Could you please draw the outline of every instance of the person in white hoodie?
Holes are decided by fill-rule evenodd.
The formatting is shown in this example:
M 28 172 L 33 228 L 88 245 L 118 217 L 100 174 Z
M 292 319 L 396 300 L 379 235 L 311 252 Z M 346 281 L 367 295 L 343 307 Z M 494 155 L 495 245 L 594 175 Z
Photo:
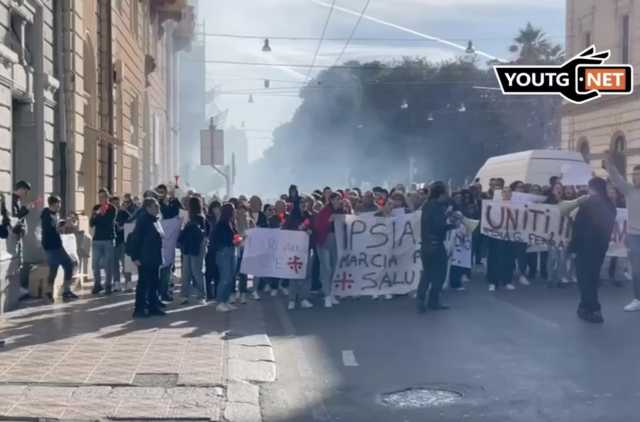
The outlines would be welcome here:
M 632 176 L 632 183 L 628 183 L 613 163 L 612 156 L 607 156 L 606 165 L 610 180 L 617 189 L 625 196 L 628 213 L 628 223 L 626 240 L 628 251 L 629 260 L 631 264 L 633 281 L 634 294 L 634 298 L 623 310 L 630 312 L 640 311 L 640 166 L 634 166 Z

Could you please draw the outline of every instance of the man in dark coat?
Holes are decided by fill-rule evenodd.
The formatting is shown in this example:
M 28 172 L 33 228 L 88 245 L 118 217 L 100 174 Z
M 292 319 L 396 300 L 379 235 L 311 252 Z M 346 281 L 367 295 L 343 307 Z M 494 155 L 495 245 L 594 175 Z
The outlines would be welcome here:
M 426 309 L 425 303 L 427 290 L 431 287 L 429 293 L 428 308 L 432 310 L 445 310 L 450 308 L 440 302 L 440 293 L 446 277 L 448 259 L 444 244 L 447 231 L 457 227 L 448 223 L 448 213 L 449 203 L 446 185 L 442 182 L 436 182 L 431 186 L 429 198 L 422 208 L 421 225 L 421 254 L 423 266 L 423 270 L 417 293 L 417 307 L 419 313 L 424 313 Z
M 580 319 L 592 323 L 604 323 L 598 296 L 598 291 L 600 272 L 609 244 L 616 217 L 616 208 L 607 195 L 605 179 L 595 177 L 589 183 L 590 197 L 580 207 L 575 219 L 569 250 L 576 254 L 576 271 L 581 299 L 577 313 Z
M 158 294 L 160 268 L 163 264 L 162 253 L 162 240 L 163 232 L 159 220 L 160 206 L 155 198 L 146 198 L 143 203 L 143 210 L 139 214 L 135 228 L 127 240 L 127 252 L 138 269 L 138 283 L 136 289 L 135 305 L 133 317 L 138 318 L 150 315 L 162 316 L 166 314 L 160 308 Z

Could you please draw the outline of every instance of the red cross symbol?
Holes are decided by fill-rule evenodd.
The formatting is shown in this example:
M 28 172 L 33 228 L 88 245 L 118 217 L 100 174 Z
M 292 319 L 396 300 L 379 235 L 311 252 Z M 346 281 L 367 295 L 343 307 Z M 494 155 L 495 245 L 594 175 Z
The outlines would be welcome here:
M 340 278 L 336 278 L 335 283 L 335 287 L 336 289 L 340 289 L 343 291 L 350 289 L 351 289 L 354 282 L 352 278 L 352 275 L 345 272 L 343 272 Z
M 295 271 L 296 275 L 302 269 L 303 263 L 298 256 L 293 256 L 295 257 L 290 258 L 288 262 L 288 264 L 291 270 Z

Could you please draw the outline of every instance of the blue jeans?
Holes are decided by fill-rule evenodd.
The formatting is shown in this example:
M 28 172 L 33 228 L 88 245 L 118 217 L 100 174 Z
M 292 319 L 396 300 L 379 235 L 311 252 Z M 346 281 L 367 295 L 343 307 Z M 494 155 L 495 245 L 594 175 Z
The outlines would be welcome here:
M 103 241 L 97 240 L 92 241 L 92 264 L 94 276 L 94 289 L 101 286 L 101 269 L 104 269 L 106 278 L 104 286 L 106 290 L 110 290 L 112 285 L 114 264 L 114 254 L 115 248 L 113 240 L 107 240 Z
M 337 245 L 334 233 L 330 233 L 327 238 L 324 245 L 316 247 L 319 259 L 320 269 L 320 276 L 323 292 L 325 297 L 331 296 L 333 278 L 335 273 L 337 260 Z
M 628 257 L 631 265 L 634 289 L 634 298 L 640 300 L 640 235 L 627 234 L 626 239 L 628 250 Z
M 183 259 L 183 266 L 182 270 L 183 274 L 181 293 L 182 296 L 188 299 L 192 294 L 194 289 L 195 289 L 200 299 L 206 299 L 207 295 L 204 278 L 203 267 L 204 258 L 202 254 L 193 256 L 191 255 L 182 255 Z
M 235 279 L 236 261 L 236 247 L 226 247 L 216 251 L 216 262 L 219 273 L 219 279 L 217 289 L 217 299 L 218 303 L 228 303 L 233 287 Z
M 59 267 L 62 266 L 64 271 L 64 277 L 63 290 L 65 293 L 70 291 L 70 286 L 73 274 L 73 261 L 62 247 L 61 249 L 51 250 L 46 251 L 48 267 L 49 267 L 48 282 L 49 286 L 53 286 L 56 278 Z

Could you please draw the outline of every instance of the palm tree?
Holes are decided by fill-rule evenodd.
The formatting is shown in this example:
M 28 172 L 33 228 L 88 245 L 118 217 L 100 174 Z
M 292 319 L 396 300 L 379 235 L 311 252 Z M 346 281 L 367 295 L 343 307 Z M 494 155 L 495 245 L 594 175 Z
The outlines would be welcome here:
M 541 28 L 536 28 L 529 22 L 524 29 L 520 29 L 518 35 L 514 40 L 514 44 L 510 46 L 509 51 L 513 53 L 518 53 L 518 57 L 514 62 L 518 64 L 536 65 L 559 64 L 564 61 L 564 52 L 561 46 L 552 44 L 544 33 Z

